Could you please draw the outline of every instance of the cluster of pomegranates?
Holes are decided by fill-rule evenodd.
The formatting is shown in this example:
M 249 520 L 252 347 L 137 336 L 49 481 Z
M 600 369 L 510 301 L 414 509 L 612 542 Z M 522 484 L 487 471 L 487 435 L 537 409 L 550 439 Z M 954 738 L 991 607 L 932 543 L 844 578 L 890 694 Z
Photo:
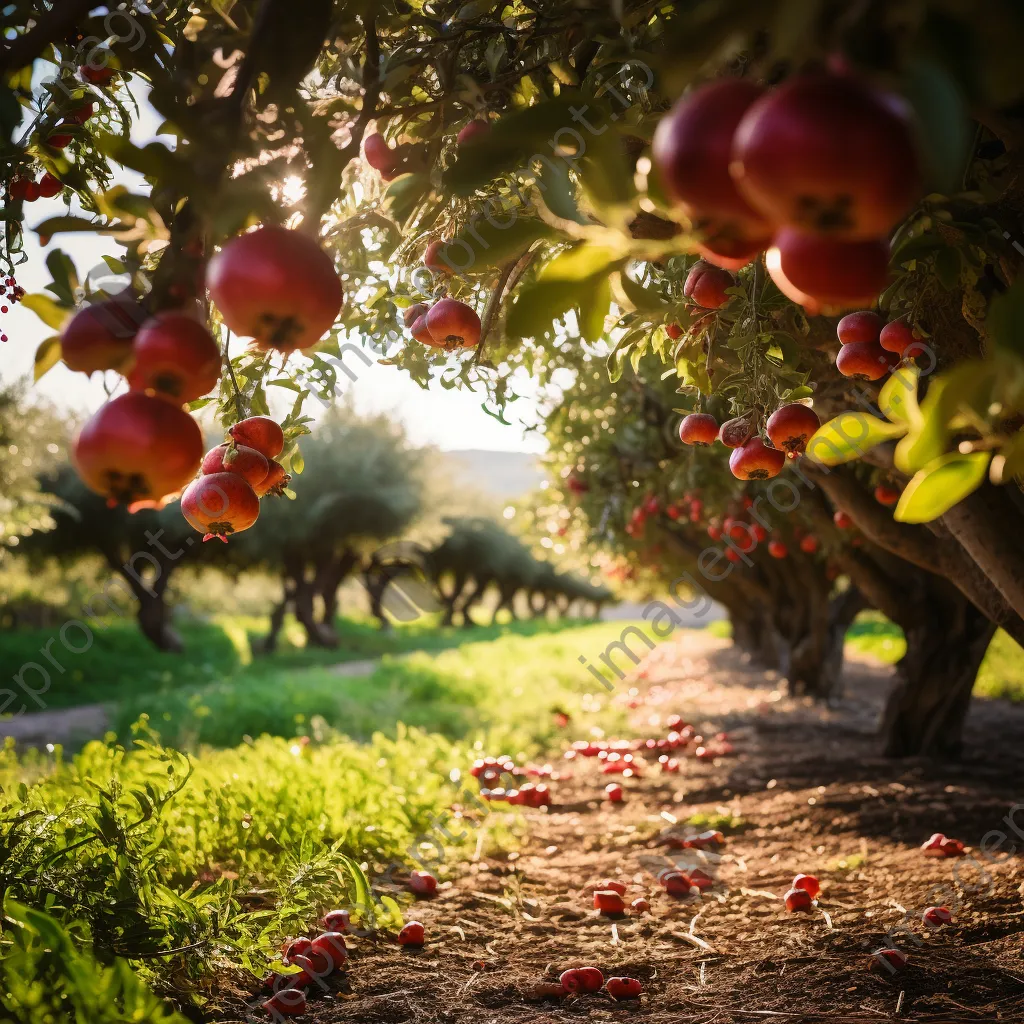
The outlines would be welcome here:
M 479 316 L 467 303 L 451 298 L 441 298 L 432 304 L 420 302 L 408 307 L 403 314 L 405 324 L 414 339 L 427 346 L 452 351 L 462 348 L 474 348 L 479 343 L 481 334 L 481 322 Z
M 886 324 L 876 313 L 868 310 L 847 314 L 837 324 L 837 334 L 842 346 L 836 358 L 836 368 L 846 377 L 873 381 L 881 379 L 903 359 L 922 353 L 924 346 L 910 324 L 902 318 Z
M 537 808 L 551 805 L 552 800 L 549 788 L 545 783 L 526 782 L 516 785 L 506 785 L 506 780 L 514 782 L 518 779 L 528 777 L 554 779 L 559 778 L 550 765 L 539 766 L 531 763 L 524 767 L 518 766 L 509 755 L 501 755 L 497 758 L 489 757 L 476 760 L 469 772 L 481 783 L 480 795 L 483 800 L 490 802 L 503 802 L 511 805 Z
M 770 416 L 765 426 L 768 445 L 754 430 L 754 418 L 749 413 L 735 417 L 720 425 L 714 417 L 707 413 L 692 413 L 684 417 L 679 426 L 679 438 L 685 445 L 708 447 L 717 440 L 732 450 L 729 462 L 730 470 L 735 477 L 742 480 L 764 480 L 777 476 L 784 467 L 786 456 L 795 457 L 804 451 L 808 441 L 821 424 L 818 416 L 811 408 L 800 403 L 791 403 L 781 407 Z
M 228 536 L 249 529 L 258 519 L 261 499 L 268 495 L 282 495 L 290 478 L 276 458 L 284 451 L 285 438 L 281 427 L 269 417 L 257 416 L 245 419 L 229 428 L 230 440 L 210 450 L 203 459 L 199 476 L 188 485 L 181 496 L 181 509 L 186 521 L 208 541 L 215 537 L 226 543 Z
M 0 280 L 0 314 L 7 314 L 10 310 L 10 305 L 19 302 L 25 295 L 25 289 L 18 284 L 16 279 L 12 274 Z M 0 342 L 5 342 L 9 340 L 5 332 L 0 332 Z
M 366 162 L 378 172 L 385 181 L 389 181 L 401 174 L 422 169 L 424 146 L 413 143 L 400 143 L 394 147 L 390 146 L 383 134 L 375 132 L 366 136 L 363 141 L 363 155 Z M 490 129 L 490 122 L 483 118 L 473 118 L 464 125 L 457 134 L 456 143 L 459 148 L 487 134 Z
M 538 997 L 566 998 L 567 996 L 601 992 L 603 988 L 614 1000 L 639 998 L 643 990 L 640 980 L 626 977 L 611 977 L 606 980 L 602 971 L 596 967 L 585 966 L 564 971 L 559 976 L 557 983 L 541 983 L 534 986 L 534 995 Z
M 767 91 L 748 79 L 728 78 L 714 81 L 685 94 L 660 122 L 653 142 L 653 163 L 661 184 L 702 237 L 697 249 L 706 260 L 724 269 L 737 270 L 767 248 L 766 265 L 780 291 L 813 314 L 870 304 L 887 283 L 890 229 L 909 212 L 920 193 L 921 175 L 908 108 L 900 97 L 877 89 L 846 70 L 800 74 Z
M 323 924 L 326 930 L 312 939 L 302 937 L 289 940 L 283 948 L 284 964 L 300 968 L 295 974 L 272 974 L 263 981 L 264 993 L 271 993 L 262 1006 L 271 1016 L 294 1017 L 303 1015 L 307 1009 L 306 990 L 316 982 L 320 982 L 345 966 L 348 954 L 344 936 L 350 927 L 348 911 L 336 910 L 325 915 Z

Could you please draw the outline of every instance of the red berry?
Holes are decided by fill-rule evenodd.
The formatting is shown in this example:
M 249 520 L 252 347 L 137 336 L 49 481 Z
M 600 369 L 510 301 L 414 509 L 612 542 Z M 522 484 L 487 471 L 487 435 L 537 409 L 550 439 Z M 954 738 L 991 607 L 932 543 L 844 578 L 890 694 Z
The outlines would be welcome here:
M 770 556 L 777 559 L 785 559 L 788 555 L 788 547 L 781 541 L 773 540 L 769 542 L 768 549 Z
M 468 122 L 457 134 L 457 142 L 460 146 L 479 138 L 489 133 L 490 129 L 490 123 L 486 120 L 477 118 Z
M 887 485 L 878 485 L 874 491 L 875 500 L 886 506 L 893 506 L 897 504 L 901 496 L 901 492 Z
M 923 913 L 922 918 L 925 924 L 932 928 L 939 928 L 952 922 L 952 914 L 948 907 L 942 907 L 929 907 Z
M 415 870 L 411 872 L 409 882 L 409 889 L 416 894 L 429 896 L 435 894 L 437 890 L 437 880 L 431 873 Z
M 624 798 L 623 790 L 621 786 L 613 783 L 608 785 L 605 790 L 606 794 L 606 799 L 610 802 L 615 803 L 622 802 Z
M 816 552 L 819 546 L 817 538 L 811 535 L 807 535 L 800 540 L 800 550 L 808 554 L 812 554 Z

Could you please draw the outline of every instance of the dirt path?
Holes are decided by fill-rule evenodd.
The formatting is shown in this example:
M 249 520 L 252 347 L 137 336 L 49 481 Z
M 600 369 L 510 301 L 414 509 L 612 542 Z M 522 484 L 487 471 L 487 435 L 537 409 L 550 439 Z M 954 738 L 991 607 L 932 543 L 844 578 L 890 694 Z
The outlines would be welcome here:
M 861 662 L 851 664 L 842 706 L 828 710 L 782 696 L 775 675 L 751 669 L 725 642 L 691 635 L 654 653 L 635 683 L 648 697 L 634 712 L 651 735 L 664 734 L 664 717 L 677 712 L 707 734 L 725 728 L 735 737 L 736 755 L 710 764 L 685 755 L 678 775 L 651 768 L 626 784 L 626 802 L 615 807 L 599 799 L 608 780 L 594 758 L 561 763 L 574 777 L 553 783 L 555 807 L 524 813 L 525 842 L 518 854 L 490 856 L 483 824 L 476 860 L 441 870 L 454 878 L 435 898 L 408 911 L 427 925 L 428 943 L 421 952 L 402 951 L 385 941 L 354 940 L 350 967 L 333 996 L 312 998 L 306 1019 L 317 1024 L 428 1022 L 544 1024 L 582 1019 L 609 1021 L 639 1018 L 662 1024 L 729 1024 L 754 1021 L 931 1022 L 1024 1021 L 1024 868 L 1020 857 L 1002 857 L 1014 844 L 1024 851 L 1024 806 L 1015 815 L 1022 834 L 1005 841 L 995 863 L 924 858 L 917 846 L 936 830 L 960 837 L 974 853 L 1016 804 L 1024 804 L 1024 708 L 978 701 L 968 732 L 969 755 L 957 766 L 881 760 L 870 735 L 891 676 L 889 670 Z M 641 1001 L 616 1003 L 604 994 L 537 1000 L 534 986 L 571 966 L 589 965 L 645 983 Z M 667 852 L 658 835 L 696 815 L 721 827 L 728 840 L 720 853 Z M 642 895 L 651 900 L 651 914 L 612 921 L 595 915 L 587 885 L 607 877 L 629 884 L 627 902 Z M 671 857 L 684 869 L 699 866 L 717 881 L 705 895 L 681 899 L 665 895 L 653 875 Z M 818 909 L 809 915 L 785 913 L 780 898 L 796 872 L 815 873 L 824 885 Z M 886 932 L 911 959 L 906 970 L 890 978 L 867 971 L 868 951 L 887 943 Z M 955 924 L 930 935 L 919 918 L 926 905 L 953 905 Z

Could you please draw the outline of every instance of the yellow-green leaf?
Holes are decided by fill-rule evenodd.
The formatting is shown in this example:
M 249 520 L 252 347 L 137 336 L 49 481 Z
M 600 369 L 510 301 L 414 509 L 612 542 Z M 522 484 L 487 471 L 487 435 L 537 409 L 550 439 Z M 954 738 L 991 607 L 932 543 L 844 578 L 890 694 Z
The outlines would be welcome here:
M 931 461 L 914 476 L 903 492 L 894 514 L 895 520 L 908 523 L 922 523 L 936 519 L 974 491 L 984 480 L 991 456 L 990 452 L 978 452 L 965 455 L 957 453 L 943 455 Z
M 32 293 L 24 296 L 20 303 L 34 313 L 50 328 L 60 331 L 73 311 L 60 305 L 52 298 L 42 293 Z
M 62 356 L 60 335 L 54 335 L 44 340 L 37 348 L 34 359 L 34 380 L 37 381 L 55 365 L 59 362 Z
M 568 251 L 561 253 L 545 265 L 538 276 L 540 280 L 555 280 L 580 282 L 599 274 L 609 274 L 612 265 L 624 257 L 620 251 L 609 247 L 583 243 Z
M 883 415 L 893 423 L 920 424 L 922 416 L 917 399 L 917 394 L 920 371 L 918 367 L 912 365 L 901 367 L 893 372 L 879 394 L 879 408 Z
M 885 441 L 902 436 L 906 429 L 905 425 L 891 423 L 863 412 L 846 412 L 825 423 L 808 442 L 807 453 L 812 460 L 826 466 L 834 466 L 860 458 L 870 449 Z
M 940 377 L 932 381 L 920 410 L 920 416 L 897 446 L 894 455 L 894 464 L 902 473 L 913 474 L 946 453 L 950 435 L 948 419 L 951 412 L 949 400 L 944 395 L 949 383 L 948 378 Z

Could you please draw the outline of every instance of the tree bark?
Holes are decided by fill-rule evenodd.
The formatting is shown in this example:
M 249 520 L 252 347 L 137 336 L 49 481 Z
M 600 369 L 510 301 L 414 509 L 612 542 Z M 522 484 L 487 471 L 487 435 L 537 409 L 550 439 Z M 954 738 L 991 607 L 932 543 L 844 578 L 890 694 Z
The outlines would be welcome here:
M 287 579 L 284 584 L 284 591 L 282 599 L 272 610 L 270 618 L 270 628 L 262 643 L 263 653 L 270 654 L 276 652 L 279 636 L 285 620 L 287 609 L 293 598 L 293 595 L 289 588 Z
M 337 613 L 339 588 L 359 562 L 358 554 L 346 547 L 339 556 L 328 560 L 318 569 L 314 583 L 314 587 L 322 602 L 322 611 L 319 625 L 324 637 L 333 638 L 334 646 L 339 642 L 334 626 Z
M 137 614 L 137 620 L 141 631 L 152 644 L 159 650 L 171 653 L 183 653 L 184 644 L 180 636 L 170 624 L 170 610 L 164 600 L 163 590 L 153 594 L 142 591 L 135 593 L 139 603 Z

